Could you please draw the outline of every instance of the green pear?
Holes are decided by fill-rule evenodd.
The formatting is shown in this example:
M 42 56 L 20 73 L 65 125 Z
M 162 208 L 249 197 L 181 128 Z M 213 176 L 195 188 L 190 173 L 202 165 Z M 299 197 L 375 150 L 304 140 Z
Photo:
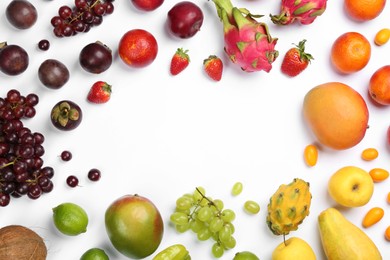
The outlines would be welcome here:
M 341 212 L 334 208 L 328 208 L 320 213 L 318 217 L 318 221 L 322 246 L 328 259 L 331 260 L 381 260 L 382 257 L 378 249 L 372 240 L 361 229 L 345 218 Z

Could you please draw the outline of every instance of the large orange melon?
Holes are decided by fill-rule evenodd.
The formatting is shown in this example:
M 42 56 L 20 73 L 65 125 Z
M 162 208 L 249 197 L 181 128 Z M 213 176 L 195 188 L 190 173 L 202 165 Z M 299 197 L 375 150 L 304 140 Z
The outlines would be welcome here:
M 358 144 L 364 138 L 368 125 L 369 113 L 366 102 L 360 94 L 350 86 L 339 82 L 328 82 L 317 86 L 308 91 L 304 98 L 303 109 L 304 119 L 320 143 L 328 147 L 338 150 L 342 150 L 350 148 Z

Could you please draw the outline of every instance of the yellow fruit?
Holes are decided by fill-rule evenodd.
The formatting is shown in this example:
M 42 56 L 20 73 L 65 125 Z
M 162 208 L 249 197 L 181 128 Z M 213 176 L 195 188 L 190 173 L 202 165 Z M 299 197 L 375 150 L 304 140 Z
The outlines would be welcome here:
M 361 156 L 363 160 L 369 161 L 373 160 L 377 158 L 379 154 L 377 150 L 378 149 L 372 148 L 367 148 L 363 150 Z
M 310 189 L 310 184 L 302 179 L 298 178 L 294 178 L 293 181 L 287 184 L 282 184 L 270 198 L 267 208 L 268 213 L 266 219 L 266 223 L 274 235 L 288 235 L 290 231 L 294 231 L 298 229 L 298 227 L 309 214 L 312 196 Z
M 340 260 L 382 260 L 382 257 L 374 242 L 359 228 L 343 216 L 341 212 L 334 208 L 328 208 L 320 213 L 318 217 L 318 221 L 322 246 L 327 257 L 327 259 Z
M 313 250 L 309 244 L 307 242 L 300 238 L 296 237 L 291 237 L 284 242 L 280 243 L 274 250 L 272 254 L 272 260 L 284 260 L 297 259 L 312 260 L 316 260 L 316 256 Z
M 363 219 L 362 223 L 363 227 L 367 228 L 375 224 L 380 221 L 383 217 L 384 215 L 384 211 L 382 208 L 378 207 L 373 207 L 367 212 Z
M 362 169 L 358 167 L 352 166 L 347 166 L 341 168 L 334 173 L 330 178 L 328 184 L 328 191 L 331 197 L 338 203 L 343 206 L 348 207 L 359 207 L 364 205 L 368 203 L 371 198 L 373 194 L 374 188 L 374 183 L 369 173 Z
M 387 28 L 383 28 L 377 32 L 375 36 L 374 41 L 376 45 L 381 46 L 388 42 L 390 38 L 390 29 Z
M 382 168 L 374 168 L 370 170 L 369 173 L 374 182 L 381 182 L 385 180 L 389 177 L 389 172 L 386 170 Z
M 320 143 L 328 147 L 338 150 L 342 150 L 350 148 L 358 144 L 364 138 L 368 125 L 369 113 L 366 102 L 360 94 L 348 85 L 338 82 L 329 82 L 317 86 L 311 89 L 304 97 L 303 108 L 304 119 Z
M 304 150 L 304 159 L 307 165 L 311 167 L 316 165 L 318 158 L 318 151 L 317 147 L 313 144 L 310 144 L 306 146 Z

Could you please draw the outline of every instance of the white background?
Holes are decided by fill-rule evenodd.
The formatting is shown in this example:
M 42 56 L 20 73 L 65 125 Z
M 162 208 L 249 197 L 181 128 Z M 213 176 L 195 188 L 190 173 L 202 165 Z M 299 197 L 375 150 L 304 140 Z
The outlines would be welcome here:
M 104 212 L 111 202 L 126 194 L 139 194 L 153 201 L 163 216 L 165 227 L 164 237 L 157 252 L 174 243 L 180 243 L 186 246 L 194 260 L 213 259 L 211 252 L 212 241 L 198 242 L 192 232 L 177 234 L 169 223 L 169 216 L 173 212 L 176 199 L 184 193 L 192 192 L 196 186 L 203 186 L 210 197 L 223 199 L 226 207 L 235 210 L 237 216 L 235 220 L 237 247 L 226 252 L 222 259 L 232 259 L 236 251 L 251 250 L 261 259 L 270 259 L 273 250 L 283 239 L 272 234 L 265 223 L 268 200 L 280 185 L 298 177 L 310 182 L 313 197 L 310 214 L 299 228 L 286 237 L 297 236 L 309 242 L 319 259 L 325 259 L 319 238 L 317 216 L 323 210 L 336 204 L 327 194 L 327 180 L 336 170 L 347 165 L 356 165 L 368 170 L 374 167 L 389 169 L 389 151 L 386 145 L 386 133 L 390 118 L 390 108 L 377 106 L 366 96 L 369 77 L 380 67 L 388 64 L 390 46 L 375 46 L 373 40 L 375 33 L 387 25 L 390 12 L 389 5 L 376 20 L 363 23 L 353 22 L 343 10 L 342 1 L 329 1 L 327 9 L 313 24 L 305 26 L 295 24 L 281 28 L 271 23 L 268 14 L 278 14 L 280 1 L 250 0 L 235 0 L 234 5 L 248 8 L 252 13 L 266 15 L 258 20 L 269 24 L 271 36 L 279 38 L 276 48 L 280 53 L 270 73 L 258 72 L 250 74 L 243 72 L 229 61 L 223 52 L 223 32 L 213 2 L 204 0 L 195 1 L 204 12 L 204 22 L 200 31 L 191 39 L 178 39 L 168 33 L 165 25 L 167 13 L 177 0 L 167 1 L 158 9 L 149 13 L 137 11 L 129 0 L 114 1 L 115 9 L 113 14 L 104 18 L 103 24 L 83 34 L 68 38 L 54 38 L 50 21 L 62 4 L 73 5 L 71 0 L 33 0 L 39 15 L 38 21 L 32 28 L 22 31 L 14 28 L 6 21 L 5 8 L 11 0 L 1 0 L 0 5 L 0 41 L 21 45 L 30 55 L 30 65 L 23 74 L 13 77 L 0 73 L 0 94 L 4 97 L 9 89 L 16 88 L 24 95 L 33 92 L 40 96 L 36 117 L 24 121 L 29 128 L 45 135 L 45 165 L 55 168 L 54 191 L 34 201 L 27 198 L 13 199 L 9 206 L 0 209 L 0 226 L 18 224 L 30 227 L 44 237 L 49 251 L 48 259 L 77 259 L 90 247 L 104 248 L 112 259 L 126 259 L 111 246 L 104 228 Z M 370 113 L 369 128 L 363 141 L 349 150 L 335 151 L 321 147 L 318 164 L 310 169 L 303 161 L 303 148 L 315 140 L 302 119 L 302 103 L 305 93 L 313 87 L 329 81 L 340 81 L 353 87 L 366 99 Z M 361 71 L 351 75 L 340 75 L 332 69 L 329 60 L 330 47 L 337 36 L 349 31 L 361 32 L 372 44 L 372 55 L 369 64 Z M 157 58 L 150 66 L 140 69 L 128 68 L 117 55 L 118 43 L 123 33 L 136 28 L 148 30 L 156 37 L 159 47 Z M 371 207 L 379 206 L 385 209 L 385 217 L 374 226 L 364 230 L 376 244 L 385 259 L 390 258 L 389 242 L 384 239 L 384 231 L 389 224 L 390 205 L 386 204 L 386 195 L 390 190 L 388 181 L 376 184 L 372 200 L 362 208 L 340 209 L 346 217 L 360 227 L 363 216 Z M 52 224 L 52 208 L 63 202 L 73 202 L 83 207 L 89 215 L 88 231 L 76 237 L 68 237 L 59 233 Z M 114 61 L 110 69 L 98 76 L 85 72 L 78 63 L 79 52 L 85 45 L 98 40 L 109 46 L 113 50 Z M 77 129 L 69 132 L 61 132 L 51 125 L 49 117 L 52 106 L 63 98 L 73 100 L 81 106 L 84 114 L 83 122 Z M 307 39 L 306 50 L 315 58 L 306 71 L 294 78 L 288 78 L 279 71 L 284 52 L 303 39 Z M 67 84 L 59 90 L 46 89 L 36 76 L 39 65 L 48 58 L 58 59 L 70 69 L 71 77 Z M 108 81 L 113 87 L 112 99 L 107 103 L 102 105 L 89 104 L 85 99 L 90 87 L 97 80 Z M 214 83 L 202 71 L 203 60 L 212 54 L 220 56 L 225 64 L 222 80 Z M 188 48 L 192 63 L 185 71 L 174 77 L 169 74 L 169 62 L 178 47 Z M 257 201 L 261 207 L 260 213 L 251 217 L 243 211 L 243 203 L 249 199 Z M 361 150 L 372 146 L 379 150 L 379 158 L 371 162 L 365 162 L 360 158 Z M 87 179 L 87 171 L 92 168 L 99 168 L 103 178 L 95 184 Z M 243 194 L 233 198 L 229 192 L 236 181 L 244 183 Z M 65 180 L 72 173 L 80 178 L 80 187 L 71 188 L 66 185 Z M 52 45 L 46 53 L 38 49 L 36 44 L 42 39 L 48 39 Z M 64 149 L 73 152 L 73 159 L 68 162 L 61 161 L 59 155 Z

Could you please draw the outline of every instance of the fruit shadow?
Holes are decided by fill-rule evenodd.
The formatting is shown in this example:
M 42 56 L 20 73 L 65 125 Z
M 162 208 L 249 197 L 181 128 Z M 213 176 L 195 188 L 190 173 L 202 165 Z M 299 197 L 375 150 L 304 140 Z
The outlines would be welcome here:
M 114 259 L 119 259 L 122 255 L 114 248 L 111 245 L 108 241 L 105 241 L 105 242 L 98 245 L 97 247 L 103 249 L 106 253 L 106 254 Z

